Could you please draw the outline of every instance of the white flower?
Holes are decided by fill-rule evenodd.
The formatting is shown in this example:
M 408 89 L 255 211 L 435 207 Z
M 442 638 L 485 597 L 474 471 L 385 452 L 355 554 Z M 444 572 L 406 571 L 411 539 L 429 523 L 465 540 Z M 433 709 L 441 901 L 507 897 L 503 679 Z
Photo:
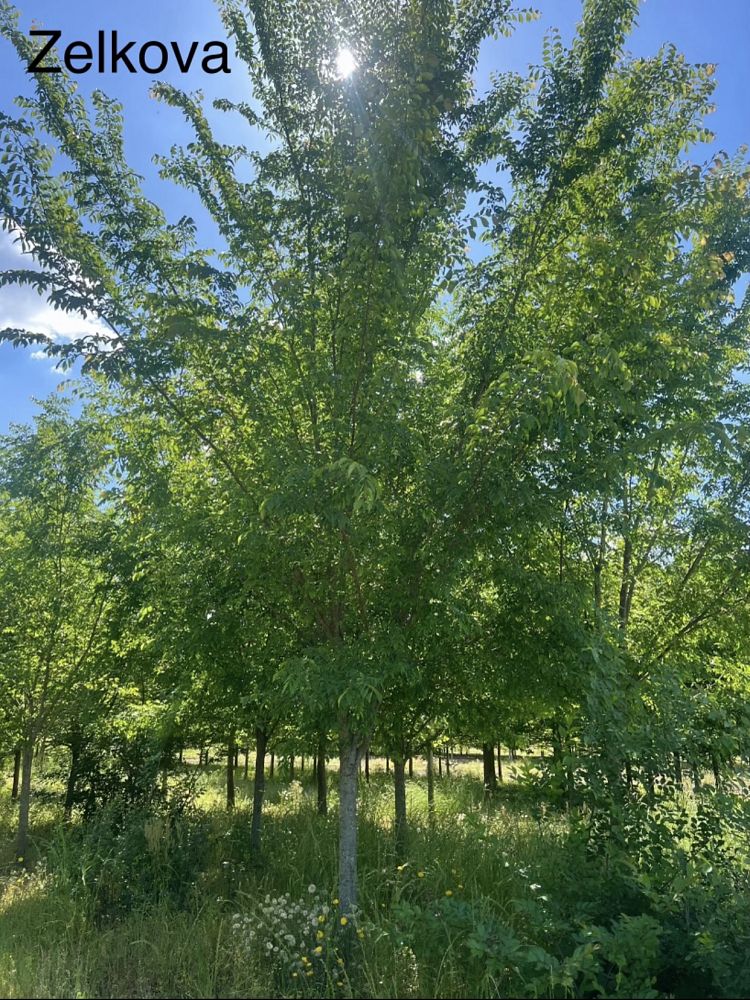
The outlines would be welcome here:
M 308 886 L 308 893 L 312 895 L 316 892 L 316 887 L 313 883 Z

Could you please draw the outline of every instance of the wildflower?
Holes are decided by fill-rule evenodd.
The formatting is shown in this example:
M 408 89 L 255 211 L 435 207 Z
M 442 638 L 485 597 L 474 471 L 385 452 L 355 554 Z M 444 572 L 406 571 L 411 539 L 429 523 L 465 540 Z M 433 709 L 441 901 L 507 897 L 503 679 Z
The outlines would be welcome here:
M 325 932 L 321 930 L 317 930 L 316 937 L 319 941 L 324 939 L 325 937 Z
M 342 967 L 344 966 L 344 961 L 343 959 L 339 957 L 337 960 L 338 965 Z
M 314 950 L 313 953 L 317 955 L 318 955 L 322 954 L 323 950 L 322 946 L 318 945 Z
M 318 923 L 322 924 L 325 923 L 326 919 L 325 915 L 322 914 L 318 916 Z
M 421 879 L 425 877 L 425 871 L 423 870 L 421 870 L 417 872 L 417 876 Z
M 337 980 L 336 984 L 338 987 L 342 987 L 343 986 L 343 982 L 341 980 Z
M 403 872 L 407 866 L 407 864 L 405 863 L 398 866 L 397 867 L 397 871 L 399 872 Z
M 307 977 L 311 977 L 313 974 L 313 970 L 308 970 L 306 974 Z
M 316 887 L 313 883 L 308 886 L 308 893 L 312 895 L 316 892 Z
M 533 891 L 535 891 L 541 888 L 541 885 L 537 883 L 533 883 L 528 887 Z
M 340 923 L 342 927 L 346 926 L 348 923 L 348 919 L 345 915 L 340 918 Z
M 453 895 L 453 891 L 449 889 L 445 891 L 445 895 L 446 897 L 450 897 Z
M 365 934 L 364 930 L 360 929 L 357 932 L 357 936 L 360 940 L 364 940 L 365 936 Z
M 338 898 L 334 898 L 332 901 L 332 903 L 334 906 L 338 906 L 339 904 L 339 900 Z
M 24 857 L 22 856 L 18 856 L 17 859 L 17 863 L 23 863 L 24 859 Z
M 464 888 L 463 884 L 459 884 L 458 887 L 459 890 L 463 890 Z

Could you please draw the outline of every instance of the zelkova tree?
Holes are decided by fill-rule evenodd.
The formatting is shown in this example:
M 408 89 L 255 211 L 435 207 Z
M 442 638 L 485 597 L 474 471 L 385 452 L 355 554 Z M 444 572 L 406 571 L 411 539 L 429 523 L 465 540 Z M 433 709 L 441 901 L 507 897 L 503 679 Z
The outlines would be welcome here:
M 40 740 L 58 736 L 75 712 L 82 719 L 89 701 L 97 702 L 97 690 L 108 665 L 109 623 L 117 576 L 107 552 L 111 542 L 111 523 L 107 512 L 98 506 L 98 488 L 104 462 L 101 438 L 90 423 L 72 421 L 60 403 L 48 403 L 33 428 L 18 427 L 0 442 L 0 529 L 3 551 L 0 581 L 3 625 L 0 637 L 0 689 L 4 716 L 9 720 L 23 749 L 16 856 L 23 862 L 27 853 L 33 757 Z
M 347 910 L 356 900 L 356 767 L 383 677 L 399 663 L 387 610 L 394 605 L 393 581 L 380 579 L 385 552 L 403 541 L 403 503 L 429 438 L 410 434 L 423 393 L 421 378 L 436 350 L 423 321 L 440 275 L 464 247 L 456 224 L 479 157 L 469 136 L 504 114 L 514 95 L 504 82 L 485 100 L 476 100 L 470 80 L 481 40 L 509 19 L 507 0 L 464 4 L 451 2 L 323 4 L 222 2 L 219 9 L 252 81 L 254 101 L 217 104 L 245 121 L 250 141 L 256 128 L 272 137 L 266 155 L 216 141 L 200 100 L 165 85 L 154 88 L 157 97 L 183 112 L 196 134 L 187 151 L 175 149 L 162 165 L 164 174 L 197 191 L 217 223 L 225 246 L 218 262 L 194 248 L 194 226 L 186 217 L 173 227 L 144 197 L 122 157 L 122 122 L 117 104 L 97 93 L 91 114 L 65 74 L 38 77 L 36 97 L 23 100 L 24 118 L 1 120 L 4 161 L 0 192 L 1 215 L 42 268 L 4 274 L 3 282 L 29 282 L 62 308 L 82 310 L 101 319 L 102 341 L 74 347 L 113 379 L 138 387 L 151 405 L 171 415 L 187 440 L 209 448 L 215 457 L 216 486 L 240 506 L 254 531 L 260 524 L 278 543 L 277 569 L 306 613 L 315 637 L 305 662 L 322 665 L 329 682 L 319 692 L 335 712 L 340 738 L 340 899 Z M 26 61 L 32 49 L 8 3 L 3 3 L 2 28 Z M 347 79 L 336 70 L 339 50 L 348 51 L 357 70 Z M 57 174 L 44 133 L 72 164 Z M 289 683 L 308 684 L 298 666 Z M 22 331 L 7 331 L 6 337 L 29 341 Z
M 218 7 L 252 83 L 252 100 L 215 103 L 247 128 L 247 145 L 261 132 L 271 141 L 267 153 L 218 141 L 201 99 L 159 84 L 154 95 L 186 116 L 194 141 L 160 160 L 163 174 L 196 192 L 219 228 L 218 253 L 196 249 L 196 227 L 187 216 L 170 226 L 123 160 L 121 109 L 97 92 L 90 112 L 65 74 L 40 75 L 19 119 L 1 118 L 0 216 L 38 266 L 4 273 L 2 283 L 29 283 L 61 307 L 98 317 L 102 336 L 52 351 L 78 357 L 165 418 L 180 454 L 209 456 L 217 506 L 232 509 L 239 536 L 262 537 L 240 569 L 251 591 L 262 586 L 270 564 L 294 611 L 295 655 L 283 654 L 275 680 L 316 719 L 328 714 L 340 740 L 340 900 L 346 912 L 356 903 L 357 765 L 385 693 L 410 692 L 416 629 L 424 627 L 477 552 L 509 537 L 520 520 L 549 525 L 574 488 L 550 472 L 554 448 L 580 440 L 584 395 L 577 366 L 591 356 L 592 381 L 613 399 L 623 373 L 601 337 L 577 348 L 569 325 L 548 319 L 537 305 L 549 281 L 545 268 L 565 232 L 571 261 L 581 254 L 579 209 L 608 177 L 610 205 L 625 204 L 643 180 L 628 167 L 665 136 L 687 140 L 708 93 L 669 54 L 624 69 L 617 63 L 637 6 L 630 0 L 588 0 L 571 50 L 553 45 L 536 96 L 522 77 L 502 74 L 485 97 L 476 96 L 471 79 L 482 39 L 516 19 L 507 0 L 321 3 L 221 1 Z M 468 194 L 479 191 L 496 249 L 485 266 L 467 271 L 462 215 Z M 7 0 L 1 0 L 0 25 L 25 61 L 32 51 Z M 460 278 L 466 287 L 461 309 L 440 322 L 435 303 Z M 487 160 L 509 168 L 512 194 L 477 177 Z M 3 334 L 19 345 L 40 340 L 20 329 Z

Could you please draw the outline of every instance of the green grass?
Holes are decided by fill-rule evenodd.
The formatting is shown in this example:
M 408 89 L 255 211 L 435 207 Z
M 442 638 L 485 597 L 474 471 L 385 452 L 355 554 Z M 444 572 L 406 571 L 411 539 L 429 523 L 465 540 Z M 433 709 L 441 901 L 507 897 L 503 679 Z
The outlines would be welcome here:
M 549 809 L 519 785 L 505 785 L 489 809 L 483 800 L 478 764 L 471 763 L 436 783 L 436 822 L 429 823 L 425 780 L 418 773 L 408 784 L 409 844 L 405 865 L 394 856 L 391 833 L 392 789 L 390 778 L 375 768 L 370 785 L 362 782 L 360 852 L 361 894 L 360 934 L 349 947 L 343 969 L 335 961 L 335 934 L 329 934 L 316 974 L 302 984 L 270 965 L 259 939 L 246 948 L 244 936 L 232 927 L 234 914 L 254 913 L 266 894 L 304 897 L 312 884 L 335 912 L 337 831 L 334 775 L 329 818 L 316 815 L 310 770 L 292 787 L 280 780 L 269 782 L 262 863 L 254 863 L 248 851 L 251 784 L 238 780 L 238 803 L 233 815 L 225 812 L 222 767 L 210 767 L 200 775 L 194 807 L 170 822 L 160 815 L 111 813 L 64 830 L 53 772 L 36 783 L 32 869 L 23 873 L 14 869 L 11 838 L 16 812 L 5 792 L 0 810 L 4 871 L 0 901 L 0 996 L 54 997 L 453 996 L 627 996 L 635 989 L 632 978 L 615 993 L 617 957 L 623 949 L 636 965 L 648 924 L 615 924 L 623 912 L 643 913 L 628 895 L 630 884 L 585 850 L 585 843 L 564 815 Z M 583 991 L 586 961 L 601 969 L 602 988 Z M 586 958 L 579 938 L 584 926 L 600 937 Z M 615 945 L 602 938 L 604 925 L 615 928 Z

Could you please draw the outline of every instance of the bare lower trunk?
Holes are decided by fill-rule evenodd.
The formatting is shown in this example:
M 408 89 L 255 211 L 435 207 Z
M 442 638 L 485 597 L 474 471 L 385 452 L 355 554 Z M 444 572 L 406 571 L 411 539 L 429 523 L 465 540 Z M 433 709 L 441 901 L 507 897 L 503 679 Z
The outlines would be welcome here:
M 227 810 L 232 811 L 235 807 L 235 776 L 234 772 L 236 757 L 236 752 L 234 742 L 230 740 L 227 747 L 226 770 L 226 804 Z
M 408 775 L 411 780 L 413 777 L 413 757 L 410 756 L 408 759 Z
M 721 770 L 718 755 L 714 752 L 712 752 L 712 767 L 716 790 L 719 791 L 722 783 L 721 778 Z
M 434 775 L 433 751 L 432 744 L 428 744 L 426 754 L 427 793 L 428 807 L 428 818 L 431 825 L 434 823 L 435 815 Z
M 679 789 L 682 789 L 682 783 L 683 779 L 682 772 L 682 766 L 681 755 L 675 751 L 674 756 L 674 776 L 675 782 Z
M 270 765 L 269 774 L 270 780 L 274 778 L 275 754 L 272 752 L 270 756 Z
M 494 763 L 494 746 L 490 743 L 484 743 L 482 748 L 483 756 L 483 775 L 485 796 L 490 796 L 496 789 L 497 784 L 496 779 Z
M 75 794 L 81 748 L 81 739 L 75 735 L 71 738 L 71 762 L 68 777 L 66 784 L 66 790 L 64 804 L 64 822 L 68 823 L 70 821 L 75 800 Z
M 317 806 L 318 813 L 321 815 L 327 815 L 328 810 L 327 791 L 326 750 L 325 741 L 321 741 L 318 747 L 316 766 Z
M 11 797 L 14 801 L 18 798 L 22 756 L 22 749 L 20 745 L 16 747 L 14 755 L 14 766 L 12 788 Z
M 265 760 L 267 741 L 267 734 L 261 729 L 256 729 L 256 748 L 252 813 L 250 846 L 252 855 L 255 861 L 259 858 L 261 850 L 262 811 L 265 787 Z
M 29 819 L 32 769 L 33 761 L 33 738 L 28 738 L 22 746 L 22 768 L 19 803 L 19 816 L 16 847 L 16 857 L 19 863 L 26 863 L 28 849 Z
M 244 780 L 248 780 L 249 764 L 249 747 L 245 747 L 243 752 L 244 754 L 244 763 L 243 776 Z
M 357 837 L 358 833 L 357 812 L 359 744 L 355 736 L 348 731 L 348 727 L 343 726 L 341 735 L 339 781 L 339 889 L 340 911 L 343 915 L 350 915 L 357 903 Z
M 365 779 L 369 784 L 370 778 L 370 759 L 369 748 L 365 752 Z
M 394 813 L 395 817 L 394 828 L 395 849 L 398 859 L 402 860 L 405 855 L 407 827 L 406 806 L 405 763 L 403 756 L 397 755 L 393 757 L 394 777 Z
M 498 781 L 501 785 L 503 782 L 502 755 L 502 748 L 500 743 L 498 743 L 497 748 L 497 767 Z

